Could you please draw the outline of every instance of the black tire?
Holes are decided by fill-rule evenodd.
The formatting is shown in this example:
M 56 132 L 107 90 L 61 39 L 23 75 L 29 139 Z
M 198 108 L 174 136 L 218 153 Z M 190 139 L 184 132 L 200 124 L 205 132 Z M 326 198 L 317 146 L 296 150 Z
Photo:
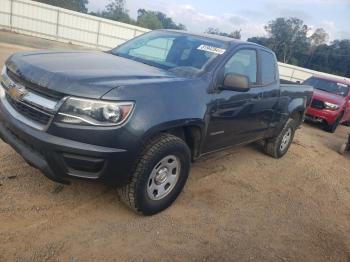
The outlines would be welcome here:
M 340 147 L 340 148 L 338 152 L 340 153 L 338 154 L 344 155 L 348 148 L 348 144 L 346 143 L 344 144 Z
M 277 159 L 283 157 L 287 152 L 291 144 L 292 144 L 296 128 L 297 128 L 297 123 L 294 119 L 289 119 L 284 127 L 281 131 L 276 137 L 269 139 L 267 139 L 265 145 L 264 149 L 267 154 Z M 284 139 L 288 132 L 290 132 L 290 138 L 288 142 L 289 143 L 284 143 L 285 141 Z
M 181 192 L 187 180 L 190 168 L 191 156 L 190 150 L 183 140 L 170 134 L 163 134 L 153 139 L 145 146 L 136 162 L 130 182 L 122 187 L 118 188 L 119 195 L 122 201 L 133 210 L 144 215 L 152 215 L 161 212 L 173 203 Z M 151 176 L 159 162 L 168 156 L 175 156 L 180 164 L 176 182 L 170 192 L 162 198 L 158 200 L 151 199 L 148 192 L 148 187 L 151 180 Z
M 331 133 L 334 133 L 339 125 L 341 120 L 343 117 L 343 112 L 332 125 L 328 125 L 326 122 L 325 125 L 324 130 Z

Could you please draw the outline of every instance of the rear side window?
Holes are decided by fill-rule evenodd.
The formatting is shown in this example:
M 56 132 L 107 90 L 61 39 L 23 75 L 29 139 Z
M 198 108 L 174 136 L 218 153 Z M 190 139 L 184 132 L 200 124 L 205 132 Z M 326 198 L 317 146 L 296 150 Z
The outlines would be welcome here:
M 276 62 L 275 58 L 273 54 L 265 51 L 261 51 L 261 70 L 262 84 L 265 85 L 269 84 L 275 81 L 276 79 Z

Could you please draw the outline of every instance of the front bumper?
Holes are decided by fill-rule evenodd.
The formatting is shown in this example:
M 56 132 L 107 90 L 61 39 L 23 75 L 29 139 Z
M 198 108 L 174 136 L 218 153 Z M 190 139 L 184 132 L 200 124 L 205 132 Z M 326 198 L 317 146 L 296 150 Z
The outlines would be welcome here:
M 14 148 L 30 165 L 38 169 L 52 180 L 62 183 L 69 183 L 69 178 L 74 177 L 84 178 L 94 180 L 102 180 L 119 184 L 124 183 L 128 178 L 132 163 L 129 150 L 112 148 L 79 142 L 55 136 L 43 131 L 32 128 L 13 117 L 9 113 L 4 106 L 0 102 L 0 136 L 3 140 Z
M 317 122 L 325 122 L 329 125 L 331 125 L 337 120 L 339 113 L 338 111 L 334 111 L 325 109 L 318 109 L 310 107 L 309 107 L 306 114 L 307 118 L 308 119 Z

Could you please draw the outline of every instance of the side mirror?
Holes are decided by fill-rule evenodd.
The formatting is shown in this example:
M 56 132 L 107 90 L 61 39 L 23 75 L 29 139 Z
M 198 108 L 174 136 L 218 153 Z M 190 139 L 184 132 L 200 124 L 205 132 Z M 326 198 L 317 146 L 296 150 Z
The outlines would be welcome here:
M 237 74 L 227 74 L 224 79 L 224 84 L 222 88 L 223 89 L 229 90 L 236 91 L 244 92 L 249 90 L 249 81 L 248 77 L 243 75 Z

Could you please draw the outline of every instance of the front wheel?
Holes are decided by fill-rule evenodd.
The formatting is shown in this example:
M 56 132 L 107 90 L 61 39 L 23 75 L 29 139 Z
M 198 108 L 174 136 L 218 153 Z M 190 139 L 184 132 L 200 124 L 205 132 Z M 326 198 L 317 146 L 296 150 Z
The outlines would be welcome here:
M 118 189 L 120 197 L 130 208 L 137 212 L 147 215 L 152 215 L 162 211 L 171 205 L 176 199 L 181 192 L 187 180 L 189 172 L 191 156 L 189 148 L 183 140 L 172 135 L 166 134 L 162 135 L 150 141 L 141 154 L 135 166 L 130 182 L 124 186 Z
M 343 116 L 343 114 L 341 114 L 333 124 L 329 125 L 326 122 L 324 129 L 326 131 L 332 133 L 334 133 L 339 125 Z
M 269 155 L 275 158 L 280 158 L 284 156 L 287 152 L 294 138 L 294 136 L 297 125 L 296 121 L 292 119 L 289 119 L 286 124 L 285 126 L 277 136 L 273 138 L 267 140 L 265 144 L 265 152 Z
M 347 143 L 343 144 L 340 148 L 338 152 L 340 153 L 338 154 L 344 155 L 348 148 L 349 147 Z

